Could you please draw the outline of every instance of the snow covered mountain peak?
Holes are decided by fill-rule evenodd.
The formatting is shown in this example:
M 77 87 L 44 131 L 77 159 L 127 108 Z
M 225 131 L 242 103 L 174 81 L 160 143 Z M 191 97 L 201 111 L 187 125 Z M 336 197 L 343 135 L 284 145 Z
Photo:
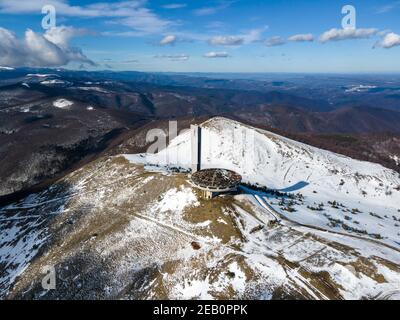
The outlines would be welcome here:
M 400 178 L 398 173 L 377 164 L 352 159 L 348 157 L 300 143 L 267 131 L 257 129 L 229 119 L 219 117 L 208 120 L 202 124 L 201 168 L 224 168 L 236 171 L 243 176 L 243 181 L 248 184 L 264 187 L 286 193 L 300 195 L 305 198 L 304 203 L 292 206 L 297 213 L 290 216 L 298 222 L 327 227 L 328 224 L 334 228 L 343 228 L 347 231 L 372 234 L 377 237 L 384 234 L 388 237 L 391 244 L 400 245 L 397 219 L 400 219 Z M 170 142 L 167 148 L 156 154 L 127 155 L 128 160 L 148 166 L 191 168 L 191 143 L 190 132 L 185 132 Z M 322 204 L 326 207 L 322 216 L 316 217 L 315 211 L 321 210 L 318 206 Z M 388 223 L 377 223 L 376 217 L 387 217 Z M 354 211 L 365 213 L 355 217 Z M 344 208 L 337 208 L 340 203 Z
M 398 190 L 372 194 L 377 181 L 387 186 L 398 182 L 396 174 L 380 166 L 357 161 L 315 148 L 223 118 L 215 118 L 202 124 L 203 149 L 203 167 L 212 166 L 228 167 L 242 173 L 247 183 L 263 185 L 281 192 L 262 190 L 246 185 L 241 185 L 238 193 L 206 200 L 190 182 L 186 173 L 166 171 L 166 165 L 190 168 L 190 132 L 183 133 L 171 142 L 166 149 L 156 154 L 105 156 L 71 173 L 46 189 L 0 208 L 0 258 L 4 266 L 0 275 L 0 298 L 71 299 L 267 299 L 271 298 L 292 299 L 398 299 L 400 279 L 400 214 L 398 210 Z M 57 271 L 57 290 L 42 290 L 42 266 L 54 266 Z M 359 189 L 370 187 L 367 194 L 360 194 Z M 248 151 L 248 141 L 256 149 Z M 334 173 L 329 170 L 332 166 L 338 170 Z
M 386 197 L 390 190 L 400 185 L 400 179 L 399 174 L 378 164 L 355 160 L 348 157 L 307 145 L 264 130 L 257 129 L 226 118 L 216 117 L 201 124 L 202 131 L 201 168 L 214 168 L 219 167 L 234 170 L 243 175 L 246 182 L 274 189 L 296 191 L 293 185 L 306 183 L 310 187 L 327 186 L 335 192 L 352 192 L 352 195 L 359 195 L 363 196 L 370 191 L 373 197 Z M 141 162 L 150 165 L 164 165 L 180 167 L 189 169 L 191 164 L 190 153 L 190 132 L 185 132 L 173 140 L 167 148 L 155 155 L 149 154 L 140 155 Z M 136 156 L 128 156 L 133 160 Z

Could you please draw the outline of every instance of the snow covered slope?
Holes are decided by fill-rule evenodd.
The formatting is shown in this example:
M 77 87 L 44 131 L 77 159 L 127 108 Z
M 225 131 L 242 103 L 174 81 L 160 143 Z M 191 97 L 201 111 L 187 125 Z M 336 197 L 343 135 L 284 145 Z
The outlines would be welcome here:
M 10 67 L 0 66 L 0 71 L 11 71 L 16 69 Z
M 240 172 L 248 183 L 263 185 L 289 192 L 269 192 L 243 185 L 238 194 L 218 197 L 209 201 L 201 198 L 199 192 L 190 184 L 187 173 L 166 171 L 165 165 L 189 167 L 190 143 L 188 133 L 177 137 L 166 150 L 157 155 L 120 156 L 100 158 L 68 175 L 45 190 L 0 208 L 0 299 L 279 299 L 400 299 L 400 268 L 398 191 L 392 188 L 399 182 L 396 174 L 377 165 L 356 161 L 314 148 L 225 119 L 217 118 L 203 124 L 205 162 L 208 167 L 223 166 Z M 56 291 L 42 289 L 43 268 L 54 267 L 57 277 Z M 255 150 L 250 150 L 245 140 L 249 140 Z M 149 166 L 157 163 L 165 168 Z M 243 142 L 233 140 L 234 136 Z
M 400 251 L 367 240 L 325 232 L 294 224 L 274 223 L 272 217 L 258 205 L 251 193 L 216 198 L 211 201 L 203 200 L 188 181 L 188 176 L 182 173 L 148 172 L 140 165 L 131 164 L 120 156 L 99 159 L 72 173 L 45 190 L 0 209 L 0 299 L 252 299 L 375 299 L 398 299 L 400 291 Z M 43 290 L 44 267 L 53 266 L 56 273 L 56 290 Z
M 278 199 L 265 195 L 264 199 L 283 215 L 296 222 L 328 229 L 333 229 L 381 240 L 393 246 L 400 247 L 400 179 L 399 174 L 380 165 L 356 160 L 294 141 L 278 135 L 223 118 L 214 118 L 202 124 L 202 168 L 225 168 L 233 170 L 241 174 L 247 183 L 261 186 L 287 193 L 297 195 L 296 199 Z M 135 163 L 142 163 L 148 165 L 178 167 L 189 169 L 191 161 L 190 156 L 191 144 L 189 131 L 175 138 L 166 149 L 156 154 L 130 155 L 126 158 Z

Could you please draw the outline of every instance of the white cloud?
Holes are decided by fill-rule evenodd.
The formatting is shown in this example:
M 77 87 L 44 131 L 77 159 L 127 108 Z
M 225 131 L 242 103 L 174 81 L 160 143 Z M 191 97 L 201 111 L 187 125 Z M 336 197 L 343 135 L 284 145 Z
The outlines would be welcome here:
M 249 30 L 241 34 L 237 35 L 229 35 L 215 36 L 209 39 L 208 42 L 209 44 L 217 46 L 238 46 L 242 45 L 256 42 L 261 41 L 263 32 L 267 30 L 268 26 L 263 27 Z
M 264 32 L 269 28 L 268 26 L 264 26 L 264 27 L 256 29 L 252 29 L 250 30 L 246 33 L 240 36 L 244 39 L 245 43 L 249 43 L 261 41 L 263 32 Z
M 386 34 L 381 41 L 378 42 L 377 45 L 378 46 L 388 49 L 392 48 L 396 46 L 400 46 L 400 35 L 399 35 L 392 32 L 387 34 Z
M 300 42 L 310 42 L 314 41 L 314 36 L 311 34 L 297 34 L 288 38 L 289 41 Z
M 399 7 L 400 7 L 400 1 L 396 1 L 390 4 L 387 4 L 377 9 L 377 13 L 380 14 L 386 13 L 391 11 Z
M 173 3 L 171 4 L 167 4 L 162 6 L 162 8 L 167 9 L 178 9 L 187 7 L 187 4 L 183 4 L 183 3 L 181 4 Z
M 209 40 L 209 43 L 212 45 L 232 46 L 238 46 L 243 44 L 244 42 L 244 38 L 240 36 L 215 36 Z
M 208 58 L 228 58 L 229 56 L 230 55 L 226 52 L 209 52 L 203 55 L 205 56 L 203 57 Z
M 230 7 L 233 2 L 234 1 L 222 1 L 224 2 L 220 2 L 220 4 L 212 7 L 205 7 L 198 9 L 194 10 L 194 14 L 198 16 L 204 16 L 216 14 L 216 13 L 229 7 Z
M 77 29 L 62 26 L 64 27 L 53 28 L 49 30 L 44 34 L 38 34 L 28 28 L 23 39 L 18 39 L 14 33 L 4 28 L 0 28 L 0 59 L 0 64 L 10 65 L 16 67 L 26 66 L 33 67 L 49 67 L 64 66 L 71 62 L 76 62 L 91 65 L 96 65 L 92 61 L 85 56 L 79 48 L 73 48 L 68 45 L 68 41 L 73 37 L 85 32 L 81 29 Z
M 134 14 L 125 18 L 123 18 L 113 21 L 117 24 L 120 24 L 128 27 L 134 30 L 136 34 L 132 33 L 132 35 L 142 36 L 152 34 L 158 34 L 163 32 L 173 25 L 175 24 L 170 21 L 162 19 L 157 16 L 149 10 L 145 8 L 140 8 L 135 11 L 135 14 Z
M 221 29 L 227 26 L 226 25 L 224 22 L 220 21 L 213 21 L 209 23 L 205 26 L 208 29 L 212 29 L 216 30 Z
M 174 35 L 169 35 L 165 36 L 160 42 L 160 45 L 172 45 L 176 43 L 177 39 L 178 38 Z
M 388 29 L 384 29 L 386 30 L 382 30 L 377 33 L 378 36 L 383 37 L 387 34 L 392 32 L 392 30 Z
M 332 41 L 336 41 L 352 39 L 366 39 L 377 34 L 378 30 L 374 28 L 360 29 L 338 29 L 334 28 L 330 30 L 323 33 L 320 37 L 320 41 L 324 43 L 327 42 Z
M 46 39 L 55 44 L 64 47 L 68 46 L 69 41 L 74 37 L 82 36 L 90 34 L 94 34 L 95 33 L 90 31 L 86 29 L 84 29 L 76 28 L 68 26 L 62 26 L 54 28 L 48 29 L 44 36 Z
M 285 40 L 281 37 L 279 36 L 275 36 L 270 38 L 265 41 L 265 45 L 270 47 L 274 46 L 278 46 L 283 45 L 285 44 Z
M 190 56 L 186 54 L 176 54 L 172 55 L 155 55 L 154 58 L 165 59 L 167 59 L 171 61 L 185 61 L 189 60 Z
M 131 34 L 137 36 L 149 34 L 154 34 L 163 32 L 175 23 L 161 18 L 151 10 L 145 7 L 147 1 L 143 0 L 136 0 L 113 2 L 102 2 L 94 3 L 84 6 L 70 5 L 67 0 L 32 0 L 28 1 L 0 0 L 0 12 L 14 14 L 40 14 L 41 8 L 45 5 L 54 5 L 58 15 L 65 16 L 93 18 L 98 18 L 103 17 L 109 18 L 112 23 L 126 26 L 134 30 Z
M 70 5 L 67 0 L 31 0 L 26 2 L 10 0 L 0 0 L 0 12 L 5 13 L 19 14 L 20 13 L 33 13 L 37 14 L 41 12 L 42 7 L 45 5 L 53 5 L 56 9 L 57 13 L 63 15 L 68 16 L 91 17 L 119 17 L 128 16 L 134 14 L 136 10 L 140 8 L 144 5 L 145 1 L 137 0 L 123 1 L 112 3 L 101 2 L 83 6 Z
M 199 16 L 203 16 L 215 14 L 219 9 L 220 8 L 214 7 L 208 7 L 204 8 L 198 9 L 194 11 L 195 15 Z

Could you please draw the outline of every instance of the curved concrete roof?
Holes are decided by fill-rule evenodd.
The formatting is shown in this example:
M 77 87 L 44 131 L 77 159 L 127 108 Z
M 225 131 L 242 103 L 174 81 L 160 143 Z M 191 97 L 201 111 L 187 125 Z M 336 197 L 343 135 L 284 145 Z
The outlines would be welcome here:
M 196 187 L 203 190 L 214 192 L 226 192 L 234 189 L 240 184 L 242 179 L 241 175 L 240 175 L 233 171 L 225 169 L 205 169 L 195 173 L 191 175 L 191 183 Z

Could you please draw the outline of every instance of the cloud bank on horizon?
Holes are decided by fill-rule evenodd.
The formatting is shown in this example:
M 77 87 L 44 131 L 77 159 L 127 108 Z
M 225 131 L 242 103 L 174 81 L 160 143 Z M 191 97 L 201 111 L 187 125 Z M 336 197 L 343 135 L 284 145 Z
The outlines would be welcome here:
M 76 29 L 69 27 L 61 26 L 63 27 L 55 27 L 48 30 L 43 34 L 37 33 L 29 29 L 24 33 L 24 38 L 18 39 L 14 33 L 6 29 L 0 27 L 0 64 L 15 67 L 20 67 L 24 66 L 31 67 L 54 67 L 63 66 L 73 62 L 94 66 L 96 65 L 93 61 L 83 54 L 81 50 L 70 46 L 68 41 L 73 37 L 85 34 L 85 30 Z
M 321 55 L 328 45 L 332 56 L 327 57 L 338 62 L 336 68 L 351 67 L 350 58 L 344 56 L 343 51 L 348 50 L 363 55 L 367 67 L 374 65 L 377 71 L 387 71 L 391 58 L 395 69 L 400 72 L 400 65 L 395 62 L 395 51 L 400 49 L 400 19 L 393 19 L 400 10 L 400 1 L 384 4 L 377 0 L 355 0 L 358 15 L 356 28 L 342 28 L 340 22 L 343 17 L 340 3 L 322 4 L 317 1 L 298 1 L 295 10 L 280 0 L 275 5 L 249 0 L 245 1 L 207 0 L 201 2 L 142 0 L 103 2 L 92 0 L 33 0 L 26 2 L 11 0 L 0 0 L 0 22 L 0 40 L 0 65 L 15 67 L 25 66 L 34 67 L 54 67 L 83 64 L 89 68 L 103 68 L 107 65 L 115 69 L 130 68 L 126 61 L 135 61 L 135 68 L 162 71 L 253 71 L 252 62 L 263 57 L 270 57 L 270 61 L 265 61 L 265 71 L 274 71 L 279 67 L 284 71 L 299 71 L 300 62 L 305 71 L 327 71 L 322 69 L 326 64 Z M 62 24 L 47 30 L 38 28 L 43 17 L 42 8 L 47 4 L 55 7 L 58 21 Z M 212 58 L 228 58 L 223 63 L 215 64 Z M 26 22 L 15 28 L 15 22 L 21 22 L 21 15 Z M 292 65 L 282 57 L 291 56 Z M 307 64 L 306 60 L 314 60 L 314 65 Z M 165 59 L 171 62 L 166 70 Z M 190 64 L 179 64 L 190 59 Z M 107 60 L 107 64 L 100 62 Z

